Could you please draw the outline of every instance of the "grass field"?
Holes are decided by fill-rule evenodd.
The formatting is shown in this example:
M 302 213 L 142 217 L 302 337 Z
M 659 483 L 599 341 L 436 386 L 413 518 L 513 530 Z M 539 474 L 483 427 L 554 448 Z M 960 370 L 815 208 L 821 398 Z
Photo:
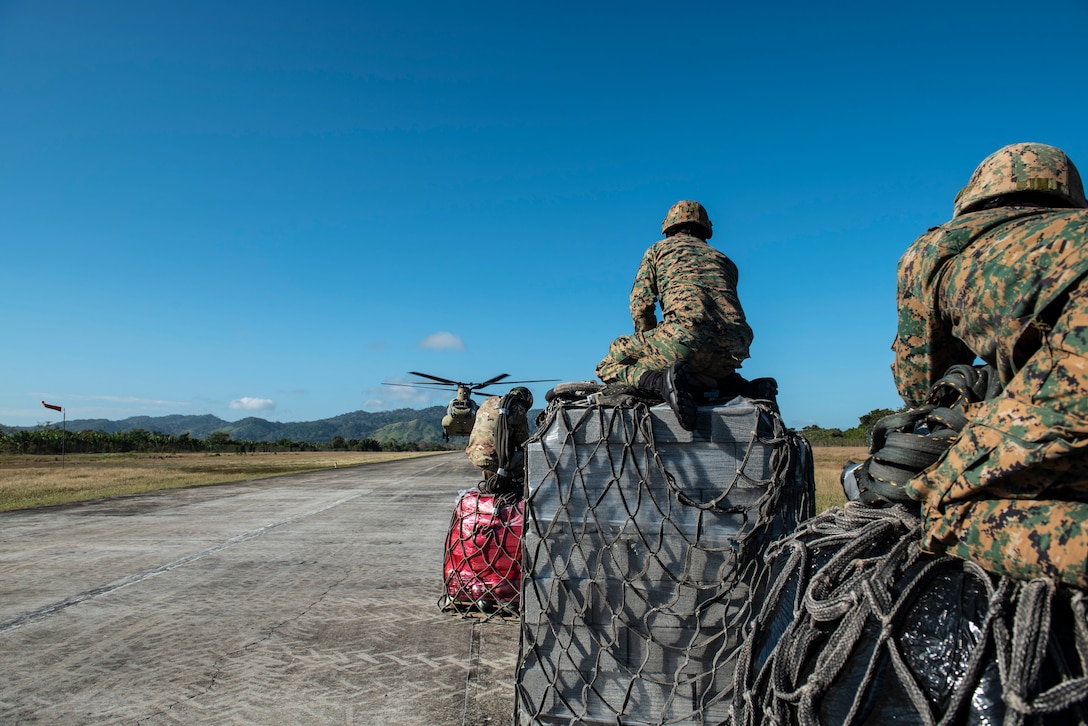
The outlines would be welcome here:
M 426 456 L 441 452 L 287 452 L 244 454 L 106 454 L 55 456 L 0 456 L 0 511 L 28 508 L 164 489 L 190 487 L 371 463 L 418 456 Z M 817 513 L 846 501 L 838 480 L 842 465 L 848 458 L 859 462 L 866 454 L 864 447 L 814 447 Z
M 815 474 L 816 512 L 820 513 L 831 507 L 841 506 L 847 501 L 840 482 L 840 476 L 843 464 L 848 460 L 861 463 L 868 455 L 866 447 L 832 447 L 813 447 L 813 454 Z
M 206 485 L 431 455 L 443 452 L 283 452 L 243 454 L 101 454 L 57 456 L 0 456 L 0 511 L 4 511 L 158 490 Z

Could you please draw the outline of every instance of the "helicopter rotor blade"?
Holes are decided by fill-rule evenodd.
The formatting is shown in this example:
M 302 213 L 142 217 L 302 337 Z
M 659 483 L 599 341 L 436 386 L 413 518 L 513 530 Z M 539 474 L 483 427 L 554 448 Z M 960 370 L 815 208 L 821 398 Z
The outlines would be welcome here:
M 501 374 L 486 381 L 479 383 L 470 384 L 469 388 L 476 389 L 485 387 L 491 385 L 500 381 L 508 377 L 510 374 Z
M 448 385 L 460 386 L 461 384 L 455 381 L 419 372 L 409 371 L 410 374 L 430 379 L 436 382 Z
M 388 382 L 383 382 L 382 385 L 422 388 L 428 390 L 445 390 L 452 391 L 456 389 L 444 387 L 444 384 L 424 382 L 415 384 L 396 383 Z
M 465 388 L 472 392 L 501 382 L 505 385 L 511 385 L 542 382 L 554 382 L 560 379 L 540 379 L 516 381 L 509 381 L 505 380 L 510 375 L 504 373 L 479 383 L 465 383 L 411 370 L 409 373 L 429 380 L 410 384 L 400 383 L 388 383 L 384 385 L 395 385 L 424 388 L 439 388 L 448 386 L 450 390 L 460 391 Z
M 542 382 L 555 382 L 560 379 L 538 379 L 536 380 L 511 381 L 501 380 L 502 385 L 511 385 Z M 477 384 L 472 385 L 473 390 L 479 389 L 488 386 L 493 385 L 494 381 Z

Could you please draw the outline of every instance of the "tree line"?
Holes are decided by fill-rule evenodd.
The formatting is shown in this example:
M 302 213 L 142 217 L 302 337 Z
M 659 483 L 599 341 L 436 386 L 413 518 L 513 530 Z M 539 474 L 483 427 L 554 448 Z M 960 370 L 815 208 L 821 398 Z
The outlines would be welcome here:
M 389 440 L 379 441 L 372 438 L 354 439 L 336 435 L 324 443 L 298 441 L 282 438 L 273 442 L 232 439 L 228 432 L 213 432 L 203 439 L 186 434 L 166 434 L 137 428 L 115 433 L 89 430 L 74 432 L 47 426 L 36 430 L 6 430 L 0 426 L 0 454 L 25 454 L 166 453 L 239 453 L 310 451 L 434 451 L 460 449 L 460 445 L 435 442 Z M 805 426 L 800 432 L 815 446 L 867 446 L 867 431 L 880 419 L 895 412 L 889 409 L 875 409 L 859 418 L 859 425 L 848 429 L 824 428 L 814 425 Z
M 319 451 L 428 451 L 452 449 L 457 447 L 434 442 L 380 441 L 370 438 L 348 440 L 338 434 L 325 443 L 299 442 L 284 438 L 274 442 L 234 440 L 228 432 L 214 432 L 203 439 L 193 437 L 188 434 L 166 434 L 139 429 L 110 433 L 88 430 L 77 432 L 48 427 L 32 430 L 5 430 L 0 426 L 0 454 L 46 454 L 51 455 L 113 453 L 193 453 L 197 452 L 242 454 L 264 452 Z
M 810 443 L 815 446 L 868 446 L 867 434 L 871 427 L 884 417 L 898 412 L 890 409 L 875 409 L 860 417 L 858 426 L 846 429 L 832 428 L 823 428 L 816 425 L 809 425 L 802 428 L 801 432 Z

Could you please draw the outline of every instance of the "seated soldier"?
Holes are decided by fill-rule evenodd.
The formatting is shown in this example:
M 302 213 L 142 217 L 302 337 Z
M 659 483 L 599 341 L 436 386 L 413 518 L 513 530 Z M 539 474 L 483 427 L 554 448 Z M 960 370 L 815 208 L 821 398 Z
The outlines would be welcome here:
M 635 334 L 614 339 L 607 356 L 597 365 L 596 374 L 605 383 L 623 383 L 658 393 L 671 407 L 686 430 L 695 429 L 697 406 L 693 391 L 700 386 L 733 386 L 740 377 L 734 372 L 748 356 L 753 334 L 747 323 L 737 294 L 738 272 L 736 265 L 724 254 L 706 242 L 712 235 L 712 225 L 704 207 L 695 201 L 681 201 L 672 206 L 661 225 L 666 238 L 653 244 L 644 254 L 631 290 L 630 305 Z M 656 321 L 656 304 L 661 303 L 662 322 Z
M 967 425 L 937 462 L 906 482 L 906 494 L 922 503 L 924 551 L 972 560 L 993 572 L 1023 579 L 1048 576 L 1082 588 L 1088 587 L 1088 366 L 1088 206 L 1077 169 L 1062 150 L 1033 142 L 1006 146 L 985 159 L 956 198 L 952 220 L 923 234 L 905 252 L 898 266 L 898 325 L 893 372 L 899 393 L 909 405 L 919 406 L 932 385 L 954 364 L 971 364 L 978 358 L 995 368 L 1004 393 L 966 407 Z

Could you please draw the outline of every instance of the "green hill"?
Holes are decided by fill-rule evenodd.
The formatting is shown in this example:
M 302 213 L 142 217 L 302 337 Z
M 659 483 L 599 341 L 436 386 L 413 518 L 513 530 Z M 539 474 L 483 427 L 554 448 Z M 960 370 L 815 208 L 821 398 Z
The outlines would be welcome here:
M 445 412 L 443 405 L 420 409 L 405 408 L 378 412 L 357 411 L 322 420 L 307 422 L 275 422 L 255 417 L 248 417 L 231 423 L 212 415 L 191 416 L 171 415 L 158 417 L 138 416 L 116 421 L 101 419 L 75 419 L 67 421 L 66 426 L 69 431 L 101 431 L 110 434 L 136 430 L 179 436 L 186 434 L 194 438 L 203 439 L 216 432 L 225 432 L 235 441 L 273 442 L 285 439 L 297 442 L 326 443 L 337 435 L 347 440 L 373 439 L 379 441 L 437 442 L 442 440 L 441 420 Z M 25 429 L 32 430 L 37 427 L 4 427 L 13 430 Z

